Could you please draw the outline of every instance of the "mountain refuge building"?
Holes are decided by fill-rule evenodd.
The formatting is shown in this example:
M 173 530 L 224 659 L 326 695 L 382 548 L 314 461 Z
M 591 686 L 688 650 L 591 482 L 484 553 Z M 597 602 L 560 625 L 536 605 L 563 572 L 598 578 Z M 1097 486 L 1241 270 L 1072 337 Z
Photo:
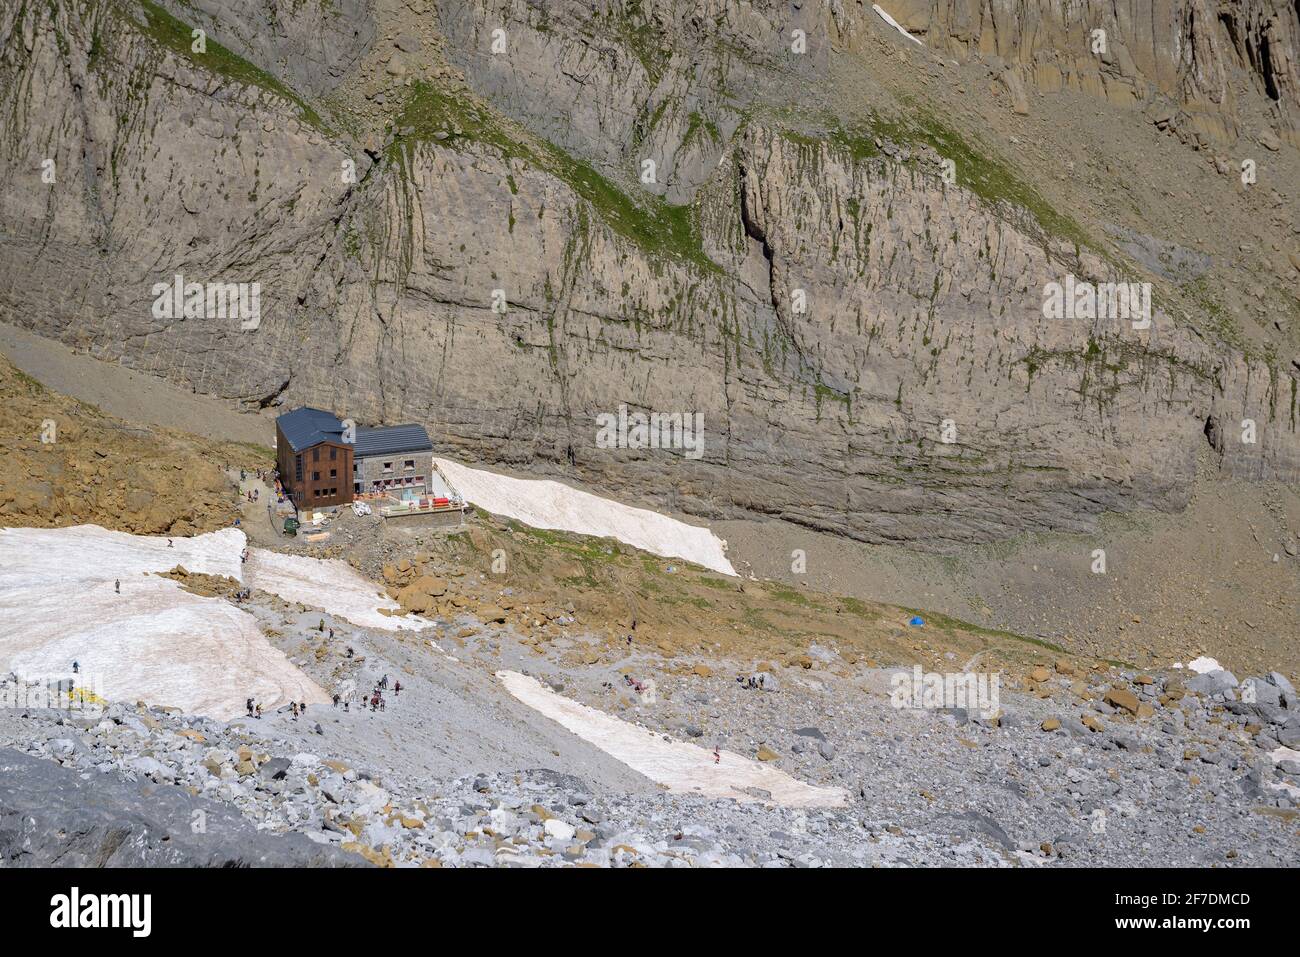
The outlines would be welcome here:
M 435 478 L 431 441 L 424 427 L 415 424 L 349 429 L 334 413 L 304 406 L 276 417 L 276 457 L 281 483 L 298 510 L 345 505 L 360 497 L 379 495 L 402 499 L 418 499 L 442 484 Z

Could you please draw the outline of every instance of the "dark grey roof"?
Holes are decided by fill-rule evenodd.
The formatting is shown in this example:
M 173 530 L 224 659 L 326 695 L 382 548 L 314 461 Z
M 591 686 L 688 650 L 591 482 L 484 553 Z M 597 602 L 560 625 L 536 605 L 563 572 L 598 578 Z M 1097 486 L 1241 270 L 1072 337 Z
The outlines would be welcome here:
M 297 452 L 325 441 L 341 442 L 343 429 L 342 422 L 332 413 L 309 407 L 302 407 L 278 416 L 276 420 L 280 430 L 292 449 Z
M 433 446 L 426 431 L 421 425 L 405 424 L 389 427 L 370 429 L 361 428 L 357 430 L 354 457 L 358 458 L 432 450 Z

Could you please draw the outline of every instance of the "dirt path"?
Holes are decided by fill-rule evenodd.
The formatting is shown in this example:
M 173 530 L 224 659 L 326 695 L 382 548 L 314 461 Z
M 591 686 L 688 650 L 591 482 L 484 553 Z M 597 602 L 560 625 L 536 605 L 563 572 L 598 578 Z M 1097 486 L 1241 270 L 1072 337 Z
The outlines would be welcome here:
M 6 323 L 0 323 L 0 350 L 22 371 L 48 388 L 96 406 L 106 412 L 130 422 L 175 428 L 211 439 L 248 443 L 264 446 L 274 446 L 274 412 L 246 413 L 221 400 L 199 395 L 164 380 L 76 352 L 62 344 Z

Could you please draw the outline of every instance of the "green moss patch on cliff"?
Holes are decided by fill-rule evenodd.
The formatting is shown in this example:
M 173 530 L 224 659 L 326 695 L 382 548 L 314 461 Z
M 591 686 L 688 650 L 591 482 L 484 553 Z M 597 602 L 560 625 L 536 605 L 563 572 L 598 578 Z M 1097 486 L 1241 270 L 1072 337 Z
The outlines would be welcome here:
M 389 151 L 402 150 L 411 141 L 434 141 L 455 149 L 459 141 L 486 144 L 504 157 L 521 160 L 559 179 L 589 204 L 611 229 L 653 255 L 684 260 L 711 272 L 720 268 L 705 255 L 691 206 L 674 206 L 655 196 L 632 197 L 584 161 L 577 159 L 552 143 L 538 139 L 489 108 L 472 101 L 468 95 L 417 82 L 395 123 L 399 134 Z
M 1012 362 L 1012 367 L 1023 364 L 1027 374 L 1026 391 L 1031 391 L 1036 374 L 1046 368 L 1079 370 L 1077 390 L 1079 397 L 1095 407 L 1099 415 L 1109 414 L 1117 396 L 1129 381 L 1152 382 L 1158 376 L 1166 379 L 1171 395 L 1180 376 L 1186 376 L 1213 384 L 1215 380 L 1214 370 L 1193 363 L 1171 352 L 1147 348 L 1139 343 L 1116 336 L 1091 336 L 1082 349 L 1045 349 L 1035 345 L 1024 356 Z
M 1012 167 L 990 153 L 972 146 L 958 133 L 927 114 L 919 113 L 903 123 L 880 123 L 880 128 L 893 137 L 908 137 L 907 141 L 913 144 L 922 143 L 929 145 L 942 157 L 954 161 L 957 183 L 990 204 L 1008 202 L 1027 210 L 1045 233 L 1071 241 L 1077 246 L 1087 246 L 1100 250 L 1100 245 L 1091 239 L 1079 224 L 1053 207 L 1031 186 L 1017 175 Z
M 811 129 L 794 121 L 794 116 L 777 114 L 780 135 L 790 141 L 806 147 L 825 147 L 857 163 L 888 156 L 886 146 L 908 150 L 909 156 L 901 162 L 908 166 L 920 165 L 913 153 L 924 145 L 930 147 L 944 160 L 953 160 L 956 184 L 972 193 L 991 206 L 1007 203 L 1026 211 L 1044 233 L 1100 252 L 1104 249 L 1089 236 L 1079 224 L 1053 207 L 1010 166 L 985 149 L 972 145 L 962 135 L 923 111 L 916 110 L 906 117 L 893 120 L 875 113 L 847 121 L 823 114 L 818 128 Z
M 143 33 L 161 46 L 206 70 L 247 86 L 254 86 L 287 100 L 298 108 L 301 118 L 310 125 L 328 133 L 326 125 L 320 116 L 294 91 L 270 74 L 222 45 L 210 36 L 205 36 L 205 53 L 195 53 L 192 48 L 194 29 L 151 0 L 138 0 L 145 19 L 140 25 Z

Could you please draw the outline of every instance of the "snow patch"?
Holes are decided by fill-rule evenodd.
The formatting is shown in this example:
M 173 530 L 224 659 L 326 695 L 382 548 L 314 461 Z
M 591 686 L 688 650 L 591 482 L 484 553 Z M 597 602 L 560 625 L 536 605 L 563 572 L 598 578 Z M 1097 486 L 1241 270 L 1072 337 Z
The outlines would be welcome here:
M 919 45 L 923 45 L 921 40 L 913 36 L 904 28 L 888 13 L 879 4 L 873 4 L 873 9 L 884 21 L 895 29 L 906 38 Z
M 631 507 L 551 480 L 519 479 L 465 466 L 445 459 L 435 459 L 436 466 L 468 501 L 492 513 L 512 518 L 532 527 L 558 530 L 598 537 L 612 537 L 647 552 L 664 557 L 682 559 L 727 575 L 737 575 L 725 554 L 725 542 L 707 528 L 691 525 L 647 509 Z
M 188 538 L 141 537 L 88 525 L 58 529 L 0 529 L 0 668 L 32 681 L 72 677 L 72 661 L 80 663 L 83 681 L 109 700 L 168 705 L 226 720 L 242 714 L 249 695 L 274 708 L 293 700 L 324 704 L 330 698 L 265 638 L 254 617 L 223 600 L 190 594 L 176 581 L 155 576 L 181 563 L 188 571 L 239 578 L 244 533 L 231 529 Z
M 283 554 L 258 548 L 250 548 L 243 579 L 248 586 L 272 593 L 285 600 L 317 607 L 360 626 L 391 631 L 425 629 L 433 623 L 410 615 L 398 617 L 381 614 L 380 609 L 401 612 L 401 606 L 383 594 L 376 585 L 363 578 L 346 562 Z
M 1215 659 L 1210 657 L 1202 656 L 1190 662 L 1187 666 L 1188 669 L 1199 674 L 1205 674 L 1216 671 L 1223 670 L 1221 664 Z
M 744 803 L 769 799 L 755 792 L 767 792 L 772 803 L 794 807 L 838 807 L 846 805 L 847 796 L 843 789 L 814 787 L 799 781 L 779 769 L 724 750 L 717 765 L 712 752 L 686 742 L 665 741 L 662 735 L 636 726 L 562 696 L 541 685 L 535 678 L 504 670 L 496 675 L 513 696 L 638 772 L 674 792 L 735 799 Z
M 52 529 L 22 528 L 0 529 L 0 571 L 5 585 L 46 585 L 84 581 L 126 579 L 137 575 L 169 571 L 179 564 L 189 571 L 240 579 L 240 553 L 246 542 L 243 532 L 236 529 L 226 529 L 193 537 L 139 536 L 105 529 L 94 524 Z

